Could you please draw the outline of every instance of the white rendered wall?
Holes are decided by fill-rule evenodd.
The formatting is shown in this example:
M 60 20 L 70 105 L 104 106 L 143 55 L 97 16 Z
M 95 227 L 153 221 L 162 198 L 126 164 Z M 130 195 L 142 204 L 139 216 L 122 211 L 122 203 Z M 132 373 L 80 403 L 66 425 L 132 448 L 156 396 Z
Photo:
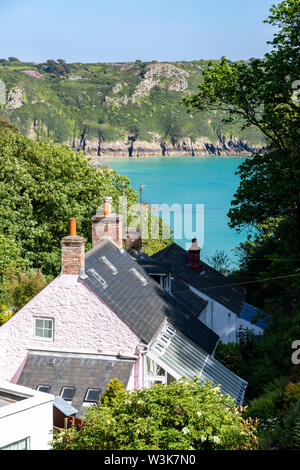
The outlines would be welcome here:
M 139 340 L 129 327 L 113 312 L 103 300 L 99 297 L 82 281 L 76 275 L 61 275 L 54 280 L 10 319 L 0 327 L 0 379 L 17 383 L 29 349 L 49 351 L 105 354 L 116 355 L 121 352 L 126 355 L 134 355 Z M 36 339 L 33 335 L 34 317 L 52 319 L 54 326 L 54 335 L 53 340 Z

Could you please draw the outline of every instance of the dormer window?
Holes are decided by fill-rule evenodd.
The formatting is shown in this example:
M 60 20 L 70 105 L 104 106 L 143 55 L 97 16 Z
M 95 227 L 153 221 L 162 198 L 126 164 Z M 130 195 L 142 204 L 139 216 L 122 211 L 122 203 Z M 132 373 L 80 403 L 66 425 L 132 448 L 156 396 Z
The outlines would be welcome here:
M 37 339 L 49 340 L 53 340 L 53 320 L 48 318 L 34 318 L 34 337 Z

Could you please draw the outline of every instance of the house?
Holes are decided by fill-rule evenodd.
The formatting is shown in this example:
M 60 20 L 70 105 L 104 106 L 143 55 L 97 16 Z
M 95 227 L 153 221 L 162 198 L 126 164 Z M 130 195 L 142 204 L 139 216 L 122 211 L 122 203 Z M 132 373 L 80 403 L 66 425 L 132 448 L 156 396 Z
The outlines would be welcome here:
M 0 450 L 50 450 L 50 445 L 49 443 L 52 439 L 53 417 L 53 407 L 54 395 L 42 392 L 1 380 L 0 381 Z
M 210 303 L 210 298 L 197 295 L 197 289 L 191 290 L 184 277 L 177 276 L 161 260 L 154 257 L 141 259 L 122 249 L 122 215 L 111 213 L 111 203 L 109 197 L 104 204 L 104 213 L 92 216 L 92 249 L 85 254 L 85 239 L 76 234 L 76 219 L 70 219 L 70 233 L 61 240 L 62 266 L 60 275 L 56 278 L 0 328 L 0 377 L 13 383 L 30 387 L 34 389 L 47 388 L 48 392 L 65 400 L 79 411 L 77 416 L 81 416 L 85 408 L 97 402 L 112 378 L 120 379 L 127 390 L 138 389 L 160 383 L 169 383 L 184 376 L 191 380 L 195 376 L 220 386 L 223 393 L 229 393 L 238 404 L 242 403 L 247 383 L 218 362 L 213 356 L 220 337 L 199 318 Z M 241 302 L 239 292 L 231 302 Z
M 170 293 L 178 291 L 178 282 L 181 282 L 189 291 L 194 293 L 203 303 L 203 308 L 196 317 L 214 331 L 220 338 L 223 343 L 234 342 L 238 342 L 238 333 L 241 328 L 251 330 L 256 334 L 262 334 L 267 325 L 261 320 L 255 323 L 251 323 L 257 312 L 256 308 L 245 302 L 246 290 L 241 286 L 236 284 L 229 278 L 223 275 L 207 264 L 200 259 L 200 250 L 196 240 L 194 240 L 188 252 L 174 242 L 151 257 L 151 261 L 158 263 L 166 267 L 164 272 L 160 273 L 160 282 L 163 282 L 168 276 L 171 281 L 171 289 Z M 145 260 L 145 254 L 136 254 L 137 261 L 142 265 Z M 146 266 L 147 271 L 151 273 L 151 268 Z
M 69 76 L 69 80 L 80 80 L 82 77 L 81 76 L 71 75 Z

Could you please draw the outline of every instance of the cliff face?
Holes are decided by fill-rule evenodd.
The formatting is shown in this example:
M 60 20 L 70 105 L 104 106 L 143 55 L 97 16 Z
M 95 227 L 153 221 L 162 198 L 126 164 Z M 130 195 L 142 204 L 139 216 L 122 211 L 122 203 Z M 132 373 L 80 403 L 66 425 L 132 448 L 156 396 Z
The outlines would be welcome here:
M 66 142 L 67 145 L 77 150 L 83 150 L 95 161 L 104 157 L 135 157 L 158 156 L 208 156 L 237 155 L 250 156 L 261 149 L 261 146 L 249 146 L 246 141 L 235 137 L 228 138 L 223 135 L 219 135 L 217 141 L 213 143 L 205 138 L 198 139 L 193 143 L 190 138 L 182 139 L 173 145 L 156 136 L 153 142 L 134 140 L 110 142 L 101 142 L 101 140 L 76 139 Z
M 264 145 L 264 137 L 256 128 L 242 129 L 239 123 L 223 123 L 228 116 L 222 111 L 201 111 L 192 115 L 181 102 L 184 97 L 197 91 L 198 85 L 203 79 L 203 71 L 207 69 L 209 62 L 201 60 L 189 62 L 151 62 L 119 63 L 67 64 L 68 71 L 62 75 L 49 72 L 47 64 L 12 63 L 1 65 L 2 79 L 6 88 L 6 102 L 3 108 L 4 113 L 23 134 L 33 139 L 48 139 L 56 143 L 66 143 L 75 149 L 84 150 L 92 157 L 172 155 L 222 155 L 233 154 L 250 155 L 260 146 Z

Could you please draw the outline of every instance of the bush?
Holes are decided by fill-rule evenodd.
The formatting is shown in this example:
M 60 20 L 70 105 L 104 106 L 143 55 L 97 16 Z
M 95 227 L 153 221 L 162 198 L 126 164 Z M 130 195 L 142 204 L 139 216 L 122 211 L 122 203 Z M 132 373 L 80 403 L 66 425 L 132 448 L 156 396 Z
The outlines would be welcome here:
M 266 390 L 264 394 L 257 398 L 252 401 L 247 411 L 247 415 L 253 418 L 259 418 L 260 420 L 264 420 L 268 419 L 277 415 L 277 410 L 282 401 L 283 395 L 283 388 L 279 381 L 276 381 L 276 386 L 270 388 Z
M 279 442 L 280 448 L 284 450 L 291 449 L 300 449 L 300 400 L 298 400 L 294 406 L 287 412 L 283 419 L 283 425 L 281 430 Z
M 226 344 L 222 343 L 219 343 L 215 355 L 216 359 L 226 367 L 237 375 L 241 376 L 241 368 L 243 360 L 240 350 L 240 343 L 233 343 L 231 342 Z
M 300 382 L 294 383 L 289 382 L 285 389 L 284 393 L 283 400 L 286 406 L 289 407 L 294 404 L 298 401 L 300 400 Z
M 56 434 L 53 443 L 54 449 L 71 450 L 180 450 L 247 449 L 256 449 L 258 445 L 256 434 L 256 423 L 242 418 L 241 413 L 231 397 L 221 394 L 218 387 L 213 388 L 210 383 L 204 383 L 197 378 L 192 381 L 183 380 L 166 385 L 155 385 L 148 389 L 136 390 L 131 393 L 127 392 L 122 400 L 114 400 L 109 407 L 100 405 L 89 408 L 86 413 L 86 422 L 82 429 L 78 431 L 73 429 Z
M 126 392 L 124 388 L 124 384 L 121 382 L 116 378 L 113 378 L 109 383 L 106 391 L 102 397 L 101 398 L 101 403 L 105 406 L 111 406 L 115 400 L 121 400 L 126 396 Z

